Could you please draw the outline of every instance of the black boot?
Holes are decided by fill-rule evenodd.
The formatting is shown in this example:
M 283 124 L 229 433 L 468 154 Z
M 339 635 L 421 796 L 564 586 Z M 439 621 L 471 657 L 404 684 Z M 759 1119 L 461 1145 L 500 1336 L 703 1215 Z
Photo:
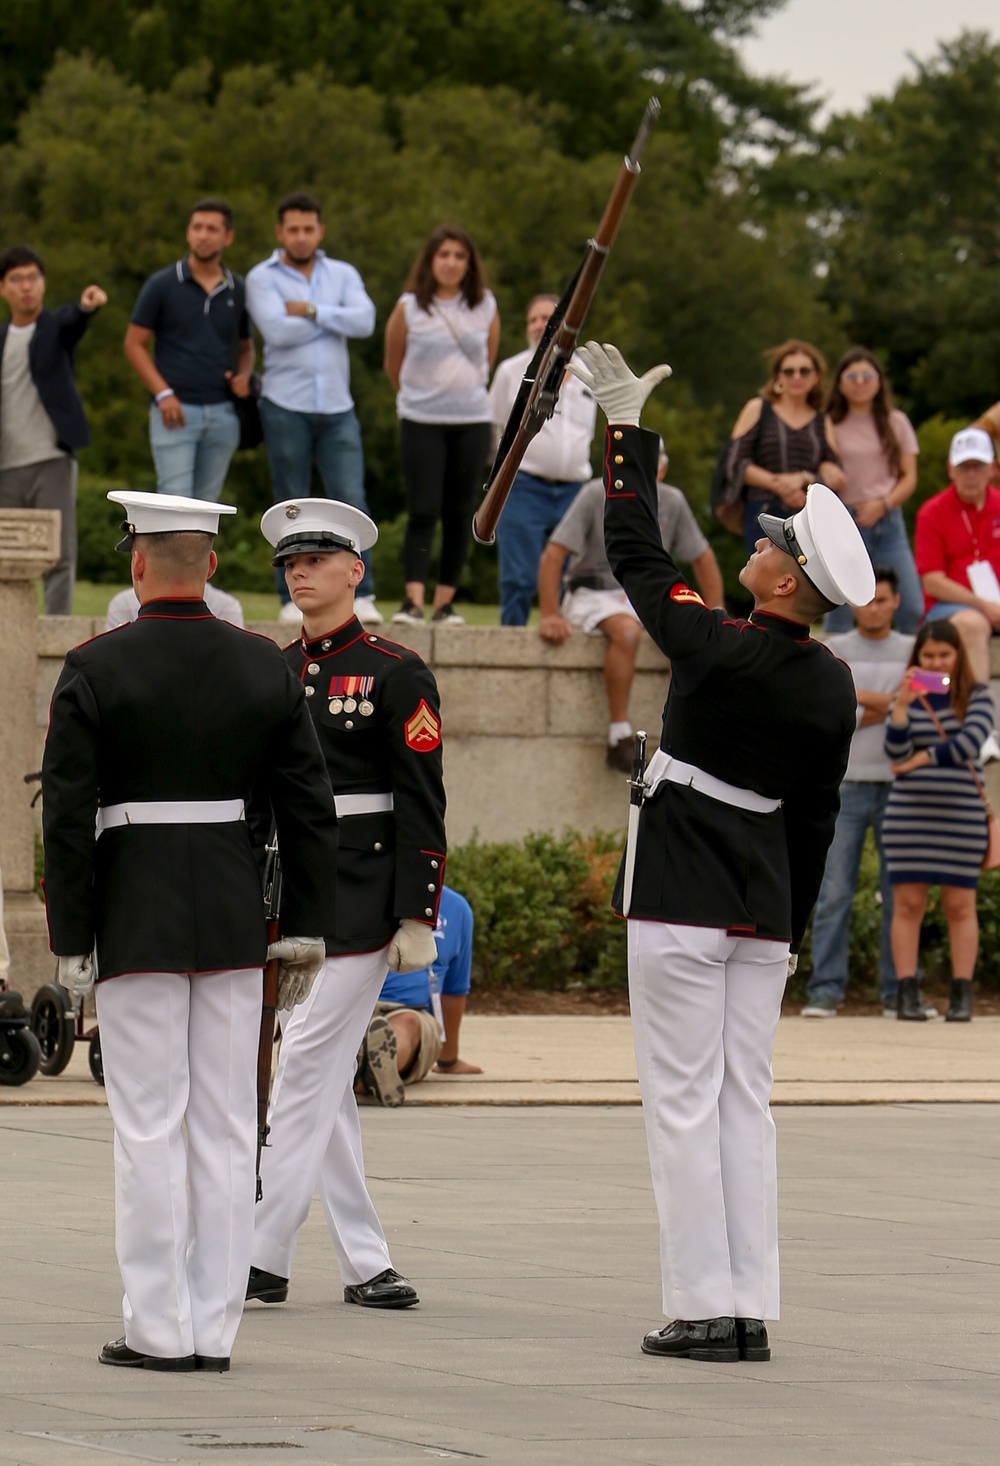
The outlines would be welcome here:
M 917 977 L 909 977 L 899 979 L 897 993 L 897 1019 L 912 1021 L 926 1021 L 928 1016 L 920 1000 L 919 983 Z
M 949 1022 L 970 1022 L 972 1017 L 972 979 L 953 979 L 951 983 L 950 996 L 950 1003 L 944 1019 Z

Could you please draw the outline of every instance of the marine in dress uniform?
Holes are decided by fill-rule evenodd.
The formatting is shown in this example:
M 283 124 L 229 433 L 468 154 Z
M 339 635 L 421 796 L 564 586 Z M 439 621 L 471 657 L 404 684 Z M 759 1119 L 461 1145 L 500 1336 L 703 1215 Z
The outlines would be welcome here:
M 275 645 L 212 616 L 201 595 L 215 562 L 210 540 L 226 507 L 172 496 L 111 493 L 129 513 L 121 549 L 132 549 L 132 575 L 141 604 L 137 619 L 70 651 L 54 692 L 43 764 L 45 893 L 52 950 L 60 957 L 60 980 L 79 995 L 94 981 L 108 1101 L 115 1129 L 116 1247 L 124 1288 L 125 1337 L 104 1346 L 101 1362 L 157 1369 L 226 1369 L 243 1308 L 255 1200 L 256 1066 L 266 942 L 261 880 L 244 808 L 256 790 L 273 807 L 288 879 L 282 930 L 321 933 L 335 920 L 336 817 L 330 786 L 302 689 Z
M 778 1318 L 777 1203 L 771 1060 L 790 953 L 797 953 L 820 883 L 855 725 L 855 694 L 850 670 L 808 635 L 813 618 L 836 603 L 864 604 L 875 594 L 871 563 L 853 521 L 830 490 L 815 484 L 802 511 L 787 520 L 761 515 L 763 536 L 740 578 L 756 601 L 749 619 L 707 609 L 662 547 L 656 516 L 657 437 L 637 426 L 642 402 L 668 368 L 635 379 L 615 349 L 591 344 L 581 351 L 590 384 L 607 414 L 605 538 L 612 567 L 649 634 L 672 662 L 659 749 L 646 770 L 629 891 L 624 861 L 614 896 L 615 911 L 628 916 L 629 981 L 635 1048 L 660 1229 L 664 1311 L 671 1322 L 642 1341 L 646 1353 L 719 1360 L 770 1358 L 765 1320 Z
M 248 1297 L 270 1303 L 286 1300 L 297 1237 L 318 1184 L 348 1301 L 373 1307 L 405 1307 L 418 1302 L 415 1289 L 393 1269 L 382 1229 L 366 1188 L 358 1112 L 353 1086 L 356 1060 L 388 967 L 414 971 L 436 960 L 433 934 L 446 865 L 439 701 L 433 674 L 413 651 L 366 630 L 353 613 L 354 591 L 364 571 L 360 553 L 375 543 L 378 529 L 366 515 L 338 501 L 312 499 L 281 502 L 262 516 L 262 532 L 275 548 L 274 565 L 285 566 L 291 597 L 304 613 L 302 636 L 285 650 L 286 663 L 305 691 L 334 789 L 339 825 L 336 925 L 325 929 L 327 961 L 310 997 L 285 1022 L 269 1114 L 270 1144 L 262 1158 L 263 1199 L 258 1207 Z

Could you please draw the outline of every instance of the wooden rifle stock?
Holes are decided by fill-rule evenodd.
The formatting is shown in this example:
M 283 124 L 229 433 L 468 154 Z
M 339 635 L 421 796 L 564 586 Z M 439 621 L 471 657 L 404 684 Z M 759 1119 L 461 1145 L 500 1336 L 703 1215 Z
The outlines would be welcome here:
M 267 1144 L 269 1129 L 267 1121 L 280 971 L 280 959 L 274 958 L 266 962 L 263 972 L 263 989 L 257 1065 L 257 1155 L 256 1200 L 260 1202 L 262 1195 L 260 1165 L 262 1150 Z M 273 829 L 267 849 L 267 861 L 264 884 L 264 896 L 267 915 L 266 938 L 269 947 L 279 939 L 279 920 L 281 893 L 281 873 L 276 834 Z
M 580 266 L 555 311 L 527 370 L 505 426 L 481 504 L 472 521 L 475 539 L 482 544 L 494 543 L 496 527 L 527 447 L 555 410 L 562 381 L 641 170 L 640 159 L 647 138 L 661 107 L 654 97 L 648 103 L 632 149 L 625 158 L 596 233 L 587 245 Z

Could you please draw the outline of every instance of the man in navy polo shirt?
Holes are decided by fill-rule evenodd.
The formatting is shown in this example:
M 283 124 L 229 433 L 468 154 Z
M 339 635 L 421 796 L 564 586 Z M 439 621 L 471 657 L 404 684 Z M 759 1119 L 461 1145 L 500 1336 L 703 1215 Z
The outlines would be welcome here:
M 208 198 L 194 205 L 189 218 L 186 236 L 190 254 L 151 276 L 140 290 L 125 337 L 124 350 L 128 361 L 150 393 L 150 439 L 159 491 L 217 502 L 240 435 L 240 424 L 230 396 L 246 397 L 254 362 L 254 348 L 245 305 L 244 280 L 223 266 L 222 255 L 233 239 L 232 212 L 226 203 Z M 155 336 L 152 358 L 147 346 Z

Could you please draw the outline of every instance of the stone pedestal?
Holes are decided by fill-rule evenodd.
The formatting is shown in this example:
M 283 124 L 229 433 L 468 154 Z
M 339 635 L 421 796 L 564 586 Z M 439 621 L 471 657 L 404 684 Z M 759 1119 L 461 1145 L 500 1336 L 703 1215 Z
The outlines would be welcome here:
M 33 790 L 23 782 L 25 774 L 36 770 L 37 580 L 59 560 L 60 514 L 56 511 L 0 509 L 0 780 L 0 866 L 4 895 L 4 919 L 10 951 L 9 985 L 29 1001 L 39 984 L 51 978 L 54 964 L 50 954 L 43 909 L 34 889 L 34 822 L 30 806 Z

